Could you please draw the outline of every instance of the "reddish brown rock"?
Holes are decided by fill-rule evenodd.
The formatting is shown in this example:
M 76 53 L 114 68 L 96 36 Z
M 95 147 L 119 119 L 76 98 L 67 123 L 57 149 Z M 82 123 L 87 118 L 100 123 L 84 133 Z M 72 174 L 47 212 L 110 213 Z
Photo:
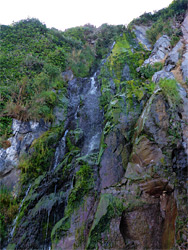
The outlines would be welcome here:
M 124 211 L 122 217 L 120 225 L 120 230 L 124 239 L 126 245 L 126 249 L 170 249 L 173 247 L 175 239 L 175 222 L 177 214 L 177 209 L 176 202 L 174 198 L 173 194 L 168 195 L 168 194 L 163 193 L 160 198 L 155 198 L 151 204 L 147 204 L 136 208 L 132 211 Z
M 160 204 L 161 210 L 163 210 L 165 218 L 163 229 L 162 242 L 162 249 L 170 249 L 174 246 L 175 238 L 175 225 L 177 214 L 177 207 L 176 202 L 173 195 L 174 194 L 170 195 L 163 193 L 163 194 L 160 198 Z
M 134 146 L 133 153 L 131 158 L 131 162 L 134 163 L 138 164 L 141 166 L 146 166 L 150 164 L 151 163 L 155 163 L 159 162 L 162 157 L 163 157 L 162 152 L 160 148 L 158 148 L 156 144 L 152 142 L 144 136 L 145 137 L 142 137 L 138 144 Z
M 126 245 L 126 249 L 161 249 L 162 243 L 162 237 L 163 219 L 160 213 L 160 207 L 159 203 L 156 203 L 152 204 L 148 204 L 138 208 L 133 211 L 127 212 L 125 211 L 122 216 L 120 227 L 120 229 Z
M 139 187 L 140 185 L 141 190 L 145 192 L 150 195 L 157 195 L 159 197 L 163 192 L 164 191 L 169 192 L 171 191 L 172 193 L 173 189 L 168 185 L 168 181 L 166 179 L 158 178 L 156 179 L 152 179 L 140 184 Z

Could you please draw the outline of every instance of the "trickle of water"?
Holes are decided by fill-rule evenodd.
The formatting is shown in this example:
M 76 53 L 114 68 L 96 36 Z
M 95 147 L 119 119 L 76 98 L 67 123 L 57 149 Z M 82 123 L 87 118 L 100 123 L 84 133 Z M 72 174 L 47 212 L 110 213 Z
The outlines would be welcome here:
M 78 111 L 80 106 L 78 105 L 77 109 L 74 116 L 75 120 L 79 119 L 78 118 L 77 114 L 78 116 Z
M 112 50 L 114 47 L 116 43 L 115 41 L 114 41 L 110 49 Z
M 62 138 L 60 142 L 58 147 L 56 148 L 55 155 L 55 160 L 54 164 L 53 171 L 55 170 L 59 163 L 60 157 L 63 156 L 64 150 L 65 152 L 66 142 L 66 138 L 68 131 L 69 130 L 66 130 L 63 137 Z
M 28 188 L 22 201 L 19 208 L 18 215 L 16 217 L 13 222 L 13 226 L 12 224 L 13 228 L 11 232 L 10 231 L 10 236 L 8 241 L 9 243 L 12 238 L 16 227 L 16 225 L 17 221 L 22 207 L 25 200 L 30 190 L 31 186 L 31 183 Z
M 51 210 L 49 210 L 48 213 L 47 224 L 46 231 L 46 235 L 45 242 L 47 242 L 48 229 L 49 225 L 49 221 Z
M 56 195 L 56 190 L 57 186 L 56 184 L 54 188 L 54 192 Z
M 88 150 L 88 154 L 92 152 L 94 150 L 99 148 L 100 142 L 100 137 L 101 135 L 102 134 L 98 133 L 92 137 L 90 142 L 89 145 Z
M 97 90 L 97 86 L 95 86 L 95 82 L 96 72 L 93 77 L 89 78 L 91 79 L 91 87 L 89 93 L 93 95 L 95 94 Z

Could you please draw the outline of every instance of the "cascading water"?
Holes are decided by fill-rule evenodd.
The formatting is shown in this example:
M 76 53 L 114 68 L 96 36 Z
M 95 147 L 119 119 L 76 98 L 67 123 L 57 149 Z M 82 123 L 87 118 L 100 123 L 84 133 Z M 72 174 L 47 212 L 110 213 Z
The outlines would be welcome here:
M 24 223 L 20 223 L 18 230 L 13 229 L 12 234 L 14 234 L 13 240 L 19 248 L 21 244 L 29 248 L 29 247 L 33 246 L 35 250 L 38 244 L 43 250 L 47 250 L 51 249 L 51 242 L 50 233 L 51 227 L 55 225 L 63 216 L 63 212 L 66 207 L 67 201 L 70 193 L 74 188 L 74 181 L 75 169 L 71 168 L 69 174 L 62 177 L 60 168 L 65 166 L 59 164 L 62 162 L 63 158 L 69 149 L 66 145 L 66 141 L 67 135 L 75 146 L 80 148 L 79 156 L 84 156 L 93 167 L 93 171 L 98 175 L 98 166 L 96 163 L 96 155 L 99 150 L 102 131 L 103 112 L 100 108 L 99 104 L 101 93 L 98 79 L 99 69 L 91 78 L 74 78 L 68 82 L 67 95 L 69 102 L 67 109 L 67 119 L 64 124 L 65 130 L 62 138 L 58 143 L 55 151 L 53 164 L 50 170 L 40 182 L 37 193 L 36 192 L 37 197 L 33 202 L 34 207 L 30 208 L 29 214 L 27 215 L 31 224 L 31 230 L 28 231 L 24 243 L 16 242 L 20 234 L 21 236 L 25 229 Z M 49 195 L 54 198 L 48 201 L 49 203 L 54 200 L 53 210 L 49 207 L 42 209 L 46 211 L 40 214 L 41 208 L 37 214 L 35 211 L 41 204 L 42 198 Z M 44 238 L 39 237 L 42 230 L 40 226 L 40 221 L 36 221 L 39 217 L 45 224 L 45 228 L 43 231 Z M 60 197 L 59 195 L 60 202 L 55 203 L 55 200 L 61 191 Z M 29 236 L 31 231 L 36 240 L 30 239 Z M 76 134 L 78 136 L 78 140 L 72 137 Z M 34 231 L 37 223 L 38 231 Z M 40 196 L 40 192 L 44 192 L 41 198 Z M 24 216 L 21 221 L 24 222 Z M 26 194 L 27 196 L 29 189 Z M 16 225 L 17 218 L 15 222 Z
M 100 143 L 100 139 L 102 131 L 102 119 L 103 115 L 101 109 L 100 111 L 99 102 L 99 98 L 101 94 L 100 92 L 100 88 L 98 88 L 97 75 L 98 71 L 89 79 L 90 83 L 90 87 L 87 92 L 85 96 L 84 105 L 81 114 L 82 116 L 86 116 L 87 118 L 84 123 L 85 124 L 80 124 L 82 129 L 85 133 L 83 134 L 85 135 L 83 148 L 82 153 L 82 155 L 87 155 L 93 153 L 93 151 L 99 149 Z
M 47 243 L 48 235 L 48 233 L 49 223 L 51 210 L 49 210 L 48 213 L 47 223 L 46 230 L 45 243 Z M 51 249 L 51 244 L 46 244 L 46 247 L 43 248 L 47 250 Z
M 66 138 L 68 131 L 69 130 L 66 130 L 63 137 L 62 138 L 59 143 L 58 147 L 56 148 L 55 155 L 55 160 L 53 170 L 54 171 L 60 162 L 65 153 L 66 143 Z
M 31 183 L 26 191 L 25 195 L 20 205 L 18 214 L 13 222 L 13 226 L 12 224 L 13 227 L 10 233 L 9 240 L 8 241 L 9 243 L 12 238 L 14 234 L 16 226 L 17 221 L 21 210 L 24 202 L 31 188 Z
M 96 87 L 95 82 L 96 72 L 93 77 L 89 78 L 91 79 L 91 87 L 89 93 L 89 94 L 94 95 L 95 94 L 97 90 L 97 85 Z

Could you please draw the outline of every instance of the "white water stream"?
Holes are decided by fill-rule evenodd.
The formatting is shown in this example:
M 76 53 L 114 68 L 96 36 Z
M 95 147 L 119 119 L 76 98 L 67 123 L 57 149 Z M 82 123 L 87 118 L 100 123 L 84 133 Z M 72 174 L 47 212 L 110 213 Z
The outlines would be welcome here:
M 96 72 L 93 77 L 89 78 L 91 79 L 91 87 L 89 93 L 89 94 L 94 95 L 95 94 L 97 90 L 97 85 L 96 87 L 95 82 Z
M 65 151 L 66 143 L 66 138 L 68 131 L 69 130 L 66 130 L 63 137 L 62 138 L 60 142 L 58 147 L 56 148 L 55 155 L 55 160 L 53 170 L 54 171 L 60 162 L 59 161 L 60 157 L 64 152 L 62 151 Z
M 18 214 L 14 220 L 12 225 L 13 227 L 13 228 L 10 233 L 10 236 L 8 241 L 9 243 L 12 238 L 13 237 L 16 226 L 17 221 L 21 210 L 24 202 L 30 190 L 31 186 L 31 183 L 26 191 L 25 195 L 20 205 Z

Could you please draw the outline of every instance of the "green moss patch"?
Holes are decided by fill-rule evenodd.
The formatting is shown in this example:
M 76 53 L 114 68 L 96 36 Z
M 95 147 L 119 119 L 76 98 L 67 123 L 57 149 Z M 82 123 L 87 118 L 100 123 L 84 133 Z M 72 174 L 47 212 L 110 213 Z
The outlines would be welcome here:
M 102 233 L 109 229 L 110 223 L 112 218 L 119 217 L 122 213 L 124 209 L 123 203 L 117 198 L 113 197 L 113 195 L 109 194 L 103 194 L 100 199 L 96 214 L 95 213 L 95 218 L 90 232 L 86 250 L 87 249 L 96 249 L 97 247 L 97 242 L 100 242 L 101 238 L 101 233 Z

